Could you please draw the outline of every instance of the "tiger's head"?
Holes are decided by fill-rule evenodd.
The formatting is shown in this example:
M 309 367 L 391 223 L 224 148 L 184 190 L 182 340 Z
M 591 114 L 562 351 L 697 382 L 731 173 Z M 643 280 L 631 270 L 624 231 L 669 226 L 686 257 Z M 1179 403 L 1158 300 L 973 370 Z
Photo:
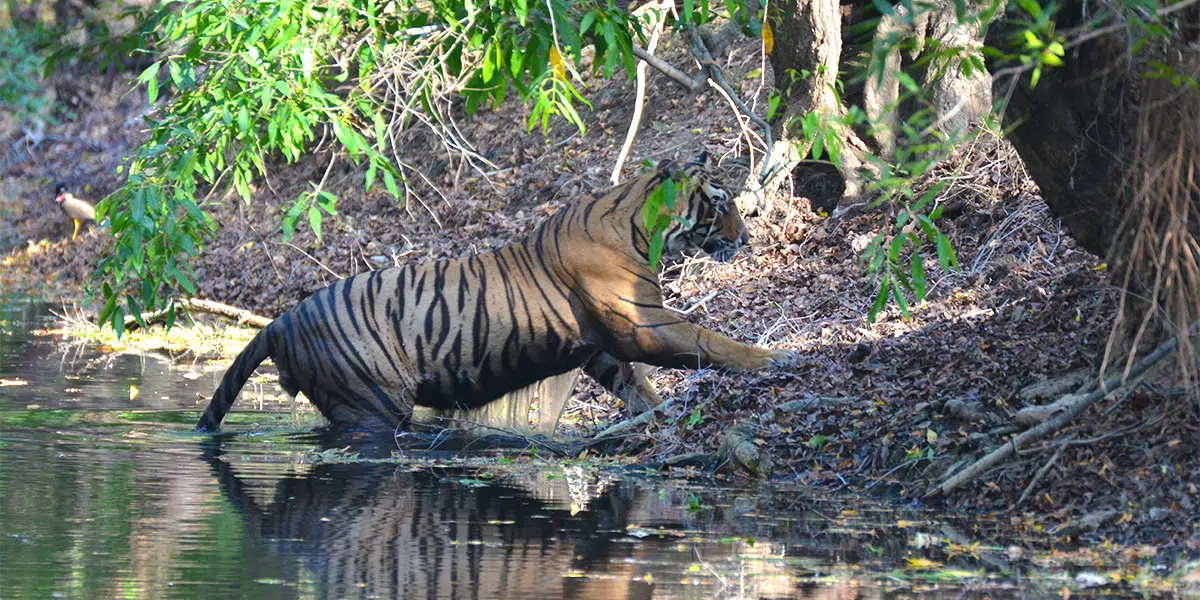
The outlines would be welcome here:
M 733 259 L 749 238 L 749 234 L 738 210 L 732 193 L 721 184 L 708 170 L 708 153 L 704 152 L 683 166 L 681 179 L 686 180 L 684 201 L 677 200 L 674 213 L 681 218 L 666 232 L 665 247 L 667 251 L 676 252 L 697 248 L 706 252 L 716 261 L 727 262 Z M 660 175 L 668 177 L 678 176 L 680 169 L 671 162 L 659 167 Z

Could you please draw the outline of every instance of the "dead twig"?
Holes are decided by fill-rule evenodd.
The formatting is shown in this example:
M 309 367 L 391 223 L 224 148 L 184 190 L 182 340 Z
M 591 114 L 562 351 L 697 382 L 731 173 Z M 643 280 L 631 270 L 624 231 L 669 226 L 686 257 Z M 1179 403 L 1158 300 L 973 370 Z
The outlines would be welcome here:
M 724 76 L 723 72 L 709 51 L 707 46 L 694 26 L 688 29 L 692 39 L 692 48 L 693 52 L 710 79 L 723 90 L 731 102 L 747 117 L 763 129 L 765 141 L 764 161 L 759 178 L 760 185 L 764 184 L 771 175 L 771 153 L 773 146 L 772 127 L 767 121 L 760 117 L 743 102 Z
M 597 434 L 591 439 L 591 443 L 595 444 L 610 441 L 615 438 L 626 434 L 640 427 L 654 422 L 658 414 L 664 413 L 665 409 L 673 402 L 669 398 L 653 408 L 642 413 L 634 417 L 613 425 Z

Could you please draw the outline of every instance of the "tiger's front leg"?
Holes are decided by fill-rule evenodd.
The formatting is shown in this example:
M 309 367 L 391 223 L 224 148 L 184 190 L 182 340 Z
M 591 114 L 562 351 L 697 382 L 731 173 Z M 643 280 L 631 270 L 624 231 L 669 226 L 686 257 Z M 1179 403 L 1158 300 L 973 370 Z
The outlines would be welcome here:
M 592 270 L 589 278 L 582 280 L 576 307 L 587 314 L 585 320 L 596 338 L 605 340 L 605 350 L 620 360 L 673 368 L 724 367 L 740 371 L 783 365 L 794 365 L 799 357 L 792 351 L 761 348 L 744 344 L 689 322 L 662 306 L 662 295 L 657 276 L 643 265 L 624 262 L 618 257 L 597 252 L 584 264 Z
M 689 322 L 661 306 L 661 300 L 654 302 L 631 302 L 619 297 L 601 305 L 596 315 L 605 337 L 611 340 L 608 351 L 620 360 L 673 368 L 687 368 L 724 367 L 739 371 L 795 364 L 799 356 L 793 351 L 761 348 L 744 344 Z
M 664 308 L 639 310 L 637 321 L 632 327 L 629 336 L 638 355 L 628 359 L 666 367 L 684 368 L 724 367 L 739 371 L 797 364 L 797 353 L 788 350 L 760 348 L 735 341 L 719 333 L 711 331 L 682 319 Z

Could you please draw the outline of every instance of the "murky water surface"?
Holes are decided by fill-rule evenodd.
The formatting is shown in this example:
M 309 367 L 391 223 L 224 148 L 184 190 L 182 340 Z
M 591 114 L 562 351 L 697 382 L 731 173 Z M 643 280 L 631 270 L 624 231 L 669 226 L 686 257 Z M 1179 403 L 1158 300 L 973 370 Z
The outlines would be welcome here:
M 875 505 L 856 497 L 820 497 L 815 491 L 771 486 L 730 489 L 630 475 L 628 471 L 542 459 L 408 454 L 397 458 L 378 448 L 358 456 L 269 424 L 287 421 L 274 414 L 257 419 L 268 427 L 233 426 L 242 433 L 219 441 L 187 432 L 197 415 L 195 392 L 211 393 L 220 371 L 192 380 L 179 375 L 190 368 L 138 357 L 112 358 L 62 349 L 27 332 L 52 325 L 41 305 L 0 303 L 0 581 L 0 598 L 570 598 L 593 599 L 645 598 L 942 597 L 1030 597 L 1130 592 L 1084 570 L 1049 570 L 1015 559 L 1026 539 L 1002 546 L 974 543 L 991 538 L 1005 525 L 981 516 L 944 516 Z M 129 386 L 141 389 L 131 400 Z

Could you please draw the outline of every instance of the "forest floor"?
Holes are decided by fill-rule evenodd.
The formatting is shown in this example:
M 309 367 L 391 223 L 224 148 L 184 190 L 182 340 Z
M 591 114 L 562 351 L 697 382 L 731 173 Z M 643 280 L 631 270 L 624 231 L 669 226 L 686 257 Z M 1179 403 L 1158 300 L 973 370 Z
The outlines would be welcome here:
M 1119 299 L 1100 258 L 1081 250 L 1047 209 L 1011 146 L 983 134 L 938 167 L 931 180 L 948 183 L 938 200 L 948 207 L 938 224 L 955 245 L 961 269 L 943 274 L 929 252 L 929 299 L 906 320 L 893 305 L 870 324 L 866 317 L 877 287 L 859 261 L 864 246 L 892 220 L 882 212 L 854 211 L 828 218 L 813 214 L 806 199 L 784 193 L 771 217 L 750 218 L 751 245 L 731 264 L 688 258 L 669 263 L 663 276 L 668 303 L 693 321 L 742 341 L 798 350 L 803 358 L 796 368 L 750 373 L 657 370 L 653 378 L 665 396 L 676 398 L 665 420 L 626 443 L 639 461 L 654 462 L 685 452 L 714 451 L 732 422 L 753 425 L 756 445 L 774 461 L 771 477 L 916 501 L 947 474 L 1018 432 L 1012 415 L 1028 403 L 1018 392 L 1025 386 L 1091 366 L 1104 349 Z M 488 250 L 518 239 L 554 210 L 590 191 L 605 187 L 632 113 L 633 85 L 621 80 L 589 82 L 586 134 L 560 122 L 546 134 L 525 132 L 529 108 L 512 101 L 476 116 L 463 130 L 487 164 L 478 170 L 440 148 L 434 136 L 415 137 L 404 151 L 414 175 L 407 205 L 399 204 L 378 186 L 363 194 L 363 169 L 343 160 L 334 166 L 327 188 L 339 196 L 338 215 L 325 223 L 319 245 L 308 230 L 281 244 L 282 207 L 325 172 L 330 156 L 318 154 L 293 165 L 279 164 L 256 189 L 253 204 L 210 197 L 204 205 L 219 229 L 193 266 L 201 296 L 274 317 L 335 279 L 372 269 Z M 1096 404 L 1058 438 L 1035 444 L 933 507 L 997 511 L 1018 532 L 1071 527 L 1090 517 L 1083 533 L 1147 555 L 1200 558 L 1200 439 L 1196 401 L 1144 385 L 1131 393 Z M 143 137 L 144 94 L 128 91 L 129 76 L 57 76 L 49 82 L 75 115 L 35 144 L 22 132 L 5 139 L 0 165 L 0 289 L 48 298 L 82 297 L 82 285 L 111 241 L 104 227 L 70 240 L 71 226 L 53 202 L 53 185 L 61 179 L 80 195 L 98 201 L 121 183 L 115 167 Z M 727 101 L 710 89 L 694 96 L 652 72 L 645 118 L 623 176 L 637 173 L 643 160 L 685 159 L 710 150 L 727 182 L 741 182 L 748 173 L 749 146 Z M 755 47 L 735 47 L 725 66 L 748 103 L 764 111 L 769 71 Z M 589 433 L 620 419 L 620 411 L 597 387 L 584 381 L 568 411 L 578 433 Z M 1017 504 L 1030 482 L 1037 487 Z

